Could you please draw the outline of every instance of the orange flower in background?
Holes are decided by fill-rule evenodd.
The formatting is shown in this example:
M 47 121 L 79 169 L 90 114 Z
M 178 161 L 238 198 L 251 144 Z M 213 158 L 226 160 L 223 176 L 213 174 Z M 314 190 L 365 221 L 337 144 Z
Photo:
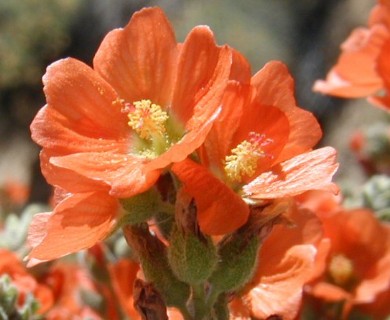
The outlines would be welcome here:
M 43 213 L 35 216 L 29 234 L 29 242 L 33 249 L 28 257 L 35 261 L 50 260 L 91 246 L 111 233 L 120 214 L 117 198 L 127 198 L 143 192 L 152 187 L 162 172 L 172 163 L 183 160 L 201 145 L 220 111 L 221 98 L 230 73 L 231 53 L 230 48 L 216 46 L 212 32 L 205 25 L 194 28 L 182 44 L 177 44 L 170 24 L 160 8 L 148 8 L 135 13 L 127 26 L 110 32 L 103 41 L 95 56 L 93 69 L 83 63 L 71 58 L 58 61 L 49 66 L 43 79 L 47 105 L 40 110 L 31 126 L 33 140 L 44 148 L 41 153 L 41 169 L 48 182 L 65 190 L 66 194 L 51 213 Z
M 318 252 L 317 247 L 320 243 L 322 235 L 322 227 L 318 218 L 311 211 L 295 208 L 289 218 L 295 227 L 284 224 L 275 226 L 264 243 L 259 253 L 259 264 L 253 278 L 240 292 L 236 293 L 230 304 L 230 309 L 233 316 L 240 319 L 252 319 L 251 317 L 258 319 L 266 319 L 272 316 L 277 316 L 285 320 L 296 319 L 301 303 L 304 285 L 315 276 L 315 259 Z
M 250 71 L 243 58 L 239 59 L 236 54 L 233 66 L 234 71 L 240 70 L 240 82 L 232 80 L 227 87 L 223 102 L 223 109 L 206 140 L 200 152 L 203 168 L 189 159 L 173 165 L 172 170 L 184 183 L 188 193 L 194 197 L 197 203 L 199 224 L 202 231 L 208 234 L 223 234 L 233 231 L 246 222 L 249 212 L 248 207 L 242 198 L 252 203 L 281 198 L 294 196 L 311 189 L 338 189 L 330 182 L 338 166 L 335 161 L 336 151 L 329 147 L 311 151 L 322 135 L 317 121 L 311 113 L 296 106 L 293 89 L 294 83 L 285 66 L 279 62 L 270 62 L 250 79 Z
M 322 218 L 324 229 L 324 237 L 330 239 L 330 247 L 325 259 L 317 261 L 317 268 L 323 270 L 322 276 L 307 287 L 307 291 L 310 295 L 328 302 L 344 302 L 343 315 L 346 318 L 351 310 L 363 310 L 371 314 L 390 312 L 389 305 L 379 304 L 376 310 L 376 299 L 382 300 L 390 289 L 390 226 L 381 223 L 376 219 L 371 211 L 362 209 L 347 211 L 341 211 Z
M 115 309 L 115 300 L 111 293 L 103 287 L 98 287 L 86 269 L 77 264 L 59 262 L 51 266 L 47 274 L 41 280 L 51 288 L 54 295 L 55 303 L 49 311 L 45 315 L 45 319 L 52 320 L 57 320 L 74 319 L 79 317 L 83 319 L 86 318 L 95 320 L 108 318 L 114 320 L 119 318 L 118 312 Z M 97 298 L 97 294 L 101 300 L 98 306 L 105 312 L 98 312 L 88 305 L 83 297 L 90 296 Z
M 139 314 L 136 310 L 134 306 L 134 282 L 140 269 L 139 264 L 133 261 L 123 259 L 109 266 L 109 270 L 110 276 L 112 280 L 112 285 L 120 304 L 122 308 L 131 319 L 136 319 L 141 318 Z
M 377 105 L 389 108 L 390 104 L 386 103 L 376 96 L 382 89 L 386 89 L 386 91 L 390 88 L 386 73 L 389 56 L 388 48 L 390 40 L 390 4 L 385 1 L 379 1 L 379 3 L 372 9 L 368 23 L 368 28 L 362 27 L 356 28 L 341 46 L 341 54 L 337 63 L 329 72 L 325 80 L 317 80 L 314 85 L 314 90 L 322 93 L 341 97 L 350 98 L 365 97 L 370 96 L 370 100 Z
M 7 275 L 11 278 L 13 284 L 17 289 L 19 294 L 17 303 L 19 307 L 22 307 L 28 294 L 32 294 L 39 303 L 39 308 L 38 313 L 43 314 L 51 308 L 54 302 L 53 294 L 49 287 L 43 284 L 38 283 L 34 277 L 28 273 L 26 269 L 16 254 L 4 249 L 0 249 L 0 276 Z

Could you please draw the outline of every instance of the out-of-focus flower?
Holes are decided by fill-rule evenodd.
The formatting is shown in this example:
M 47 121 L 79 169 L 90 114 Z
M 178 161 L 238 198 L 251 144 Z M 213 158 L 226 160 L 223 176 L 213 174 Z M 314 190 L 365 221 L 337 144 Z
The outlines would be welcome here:
M 48 311 L 51 306 L 53 305 L 54 301 L 52 292 L 48 286 L 41 284 L 31 275 L 28 272 L 21 262 L 17 255 L 10 251 L 4 249 L 0 249 L 0 276 L 8 275 L 11 279 L 11 283 L 17 288 L 17 295 L 16 308 L 22 308 L 29 295 L 33 297 L 38 302 L 39 306 L 38 313 L 43 314 Z
M 30 192 L 30 187 L 25 184 L 16 181 L 12 181 L 8 180 L 10 181 L 6 181 L 2 189 L 4 190 L 5 196 L 9 202 L 14 205 L 21 206 L 25 204 L 29 196 Z
M 390 174 L 390 127 L 388 123 L 375 123 L 362 130 L 355 132 L 351 139 L 350 144 L 351 149 L 356 155 L 366 173 L 369 175 L 380 173 L 386 174 Z
M 106 318 L 113 319 L 119 319 L 116 312 L 110 312 L 112 309 L 112 297 L 103 290 L 99 290 L 89 274 L 86 269 L 74 263 L 70 263 L 58 262 L 50 267 L 47 273 L 42 277 L 41 281 L 51 288 L 54 296 L 55 303 L 49 311 L 44 316 L 50 320 L 56 320 L 75 319 L 75 317 L 82 319 L 86 317 L 90 319 L 98 320 Z
M 238 58 L 237 53 L 233 65 L 232 79 L 240 75 L 240 82 L 233 80 L 228 85 L 223 102 L 223 109 L 206 140 L 200 154 L 203 166 L 189 160 L 174 164 L 172 170 L 185 185 L 186 191 L 195 198 L 198 211 L 198 217 L 201 230 L 208 234 L 224 234 L 239 228 L 248 218 L 249 210 L 242 198 L 253 204 L 268 200 L 294 196 L 309 190 L 318 189 L 338 189 L 330 182 L 338 166 L 335 160 L 336 153 L 333 148 L 327 147 L 312 151 L 312 149 L 321 137 L 321 130 L 314 116 L 309 112 L 297 107 L 294 96 L 293 81 L 285 65 L 279 62 L 270 62 L 251 78 L 249 69 L 243 57 Z
M 134 306 L 134 282 L 140 269 L 139 264 L 130 260 L 123 259 L 119 261 L 110 265 L 109 270 L 112 282 L 112 285 L 118 299 L 122 308 L 128 316 L 132 319 L 137 319 L 141 317 L 136 310 Z
M 295 319 L 301 304 L 304 285 L 315 276 L 315 260 L 322 235 L 322 227 L 319 219 L 308 210 L 295 208 L 289 217 L 294 227 L 283 224 L 275 226 L 271 233 L 262 246 L 259 253 L 259 264 L 252 280 L 240 291 L 234 294 L 234 298 L 230 304 L 230 308 L 234 319 L 252 319 L 251 317 L 258 319 L 267 319 L 273 316 L 287 320 Z
M 72 58 L 61 60 L 49 66 L 43 80 L 47 104 L 39 112 L 31 125 L 32 137 L 43 149 L 41 153 L 41 168 L 48 182 L 68 192 L 51 212 L 36 215 L 31 227 L 29 241 L 33 249 L 28 257 L 35 261 L 50 260 L 90 246 L 110 235 L 120 215 L 117 198 L 126 198 L 142 193 L 154 185 L 161 173 L 172 163 L 183 160 L 201 145 L 220 111 L 221 98 L 230 73 L 231 53 L 230 48 L 216 46 L 213 35 L 208 27 L 200 26 L 193 29 L 182 45 L 176 42 L 172 28 L 160 8 L 148 8 L 135 13 L 127 27 L 109 32 L 94 57 L 94 69 Z
M 368 23 L 368 27 L 361 27 L 354 30 L 346 41 L 341 46 L 342 51 L 337 63 L 329 72 L 325 80 L 319 80 L 315 82 L 314 90 L 320 92 L 331 95 L 348 98 L 367 97 L 375 104 L 388 109 L 390 106 L 387 96 L 387 92 L 390 88 L 389 72 L 390 66 L 389 62 L 390 52 L 390 4 L 386 1 L 378 1 L 378 4 L 372 9 Z M 380 97 L 385 92 L 386 98 Z
M 349 211 L 343 210 L 323 218 L 324 237 L 330 239 L 330 245 L 328 249 L 328 253 L 323 255 L 323 259 L 317 259 L 317 270 L 323 270 L 322 275 L 306 287 L 308 294 L 328 303 L 342 303 L 342 315 L 345 319 L 353 311 L 364 310 L 370 314 L 383 313 L 385 307 L 387 314 L 390 310 L 389 305 L 379 304 L 376 311 L 376 300 L 389 294 L 385 293 L 390 289 L 390 230 L 389 225 L 380 223 L 371 211 L 364 209 L 357 209 Z M 324 306 L 319 313 L 324 314 L 331 311 Z

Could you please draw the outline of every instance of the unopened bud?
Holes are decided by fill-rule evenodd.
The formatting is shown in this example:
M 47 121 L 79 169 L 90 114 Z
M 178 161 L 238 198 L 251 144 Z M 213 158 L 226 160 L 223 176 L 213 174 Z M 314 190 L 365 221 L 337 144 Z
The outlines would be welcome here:
M 216 249 L 211 238 L 201 233 L 197 222 L 197 209 L 193 199 L 184 189 L 180 189 L 177 195 L 175 210 L 175 216 L 176 224 L 173 229 L 170 238 L 170 245 L 168 248 L 168 260 L 172 270 L 177 277 L 181 280 L 192 285 L 199 284 L 207 280 L 214 270 L 216 266 L 218 257 L 217 256 Z
M 170 245 L 168 248 L 168 259 L 172 270 L 179 280 L 193 285 L 201 283 L 208 279 L 214 270 L 216 266 L 218 258 L 215 247 L 210 237 L 204 237 L 200 238 L 193 234 L 186 234 L 184 233 L 176 227 L 173 231 L 170 238 Z
M 258 250 L 260 245 L 260 239 L 256 236 L 248 238 L 244 237 L 241 233 L 236 233 L 221 243 L 218 251 L 220 258 L 216 269 L 209 280 L 214 290 L 218 292 L 227 292 L 236 290 L 242 287 L 250 280 L 257 265 Z

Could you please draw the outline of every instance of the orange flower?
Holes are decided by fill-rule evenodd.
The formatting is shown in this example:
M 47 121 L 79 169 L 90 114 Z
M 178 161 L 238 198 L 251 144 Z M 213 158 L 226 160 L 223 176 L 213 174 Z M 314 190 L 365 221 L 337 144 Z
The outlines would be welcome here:
M 24 303 L 27 294 L 33 294 L 33 295 L 39 303 L 39 308 L 38 313 L 43 314 L 53 305 L 54 301 L 52 291 L 45 285 L 38 283 L 34 277 L 30 275 L 22 264 L 18 257 L 13 253 L 9 251 L 4 249 L 0 249 L 0 275 L 4 275 L 7 274 L 12 280 L 12 284 L 17 287 L 19 295 L 18 298 L 18 305 L 21 307 Z
M 383 44 L 390 42 L 390 4 L 386 1 L 381 1 L 372 9 L 368 23 L 368 28 L 361 27 L 354 30 L 349 37 L 341 46 L 341 54 L 337 63 L 330 71 L 325 80 L 317 80 L 314 85 L 314 90 L 323 93 L 341 97 L 351 98 L 371 96 L 371 101 L 375 103 L 383 106 L 383 102 L 375 96 L 381 89 L 390 89 L 389 83 L 385 74 L 388 63 L 388 50 Z
M 375 315 L 375 301 L 382 296 L 390 289 L 390 229 L 388 225 L 381 224 L 369 210 L 357 209 L 349 211 L 340 211 L 331 215 L 322 217 L 324 229 L 324 237 L 330 239 L 330 247 L 325 259 L 318 261 L 317 269 L 322 269 L 322 276 L 308 287 L 309 294 L 325 301 L 332 302 L 344 302 L 343 316 L 347 317 L 351 310 L 357 308 L 366 309 Z M 390 311 L 388 304 L 386 312 Z
M 54 266 L 53 264 L 47 274 L 41 279 L 52 289 L 55 299 L 55 303 L 51 309 L 45 315 L 45 319 L 52 320 L 56 320 L 75 319 L 75 317 L 85 318 L 97 320 L 105 318 L 100 316 L 90 306 L 86 305 L 82 298 L 82 294 L 86 295 L 90 294 L 101 294 L 104 299 L 105 307 L 105 315 L 112 319 L 119 319 L 119 316 L 115 313 L 110 313 L 110 309 L 112 309 L 109 299 L 113 299 L 113 297 L 108 296 L 103 288 L 97 288 L 91 277 L 86 270 L 75 264 L 65 263 L 56 263 Z
M 270 62 L 250 79 L 250 73 L 243 58 L 239 59 L 236 53 L 233 70 L 241 69 L 240 82 L 232 80 L 227 87 L 223 102 L 223 109 L 206 140 L 200 154 L 204 168 L 190 160 L 174 164 L 172 170 L 184 183 L 188 193 L 194 197 L 197 203 L 199 223 L 202 231 L 208 234 L 223 234 L 233 231 L 246 222 L 249 212 L 248 206 L 242 199 L 250 203 L 258 203 L 262 201 L 298 195 L 308 190 L 336 188 L 330 181 L 337 168 L 335 161 L 335 150 L 329 147 L 311 151 L 312 147 L 317 143 L 321 136 L 320 127 L 312 114 L 296 106 L 293 89 L 293 81 L 286 68 L 281 62 Z
M 272 316 L 278 316 L 285 320 L 291 320 L 295 318 L 299 311 L 301 303 L 304 285 L 315 275 L 315 258 L 318 252 L 317 247 L 321 242 L 322 228 L 319 219 L 308 210 L 299 210 L 295 208 L 290 218 L 295 227 L 293 228 L 285 224 L 275 226 L 270 235 L 264 242 L 259 253 L 259 264 L 254 276 L 241 292 L 235 293 L 234 298 L 230 304 L 230 309 L 233 316 L 242 319 L 266 319 Z
M 220 101 L 230 70 L 231 53 L 227 47 L 216 47 L 211 31 L 202 25 L 193 29 L 183 44 L 176 44 L 172 28 L 161 10 L 157 8 L 148 8 L 135 13 L 127 27 L 110 32 L 103 41 L 94 58 L 94 69 L 74 59 L 69 58 L 52 64 L 43 78 L 47 105 L 41 109 L 31 126 L 33 139 L 43 147 L 42 165 L 44 174 L 51 184 L 58 185 L 72 193 L 101 190 L 108 190 L 111 196 L 126 198 L 147 190 L 155 183 L 161 172 L 171 163 L 183 160 L 202 144 L 219 111 Z
M 42 171 L 49 183 L 65 190 L 69 193 L 56 207 L 52 213 L 43 213 L 35 217 L 30 230 L 29 241 L 33 248 L 29 259 L 48 260 L 88 247 L 103 239 L 111 232 L 120 213 L 117 198 L 127 198 L 143 192 L 152 187 L 162 172 L 172 163 L 182 161 L 202 144 L 220 110 L 221 99 L 230 73 L 231 52 L 228 47 L 217 47 L 212 33 L 206 26 L 195 27 L 181 45 L 176 42 L 172 28 L 160 8 L 148 8 L 135 13 L 127 27 L 109 32 L 94 57 L 94 69 L 72 58 L 61 60 L 49 66 L 43 79 L 47 105 L 40 110 L 31 125 L 32 137 L 42 147 L 41 158 Z

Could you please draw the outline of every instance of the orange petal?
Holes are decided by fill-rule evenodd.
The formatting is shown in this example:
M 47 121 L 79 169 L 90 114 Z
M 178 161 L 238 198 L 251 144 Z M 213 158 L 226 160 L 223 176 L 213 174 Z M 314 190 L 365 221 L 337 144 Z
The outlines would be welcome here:
M 390 31 L 390 1 L 388 0 L 378 0 L 379 3 L 374 6 L 370 13 L 368 24 L 371 27 L 377 24 L 381 24 L 385 25 Z
M 68 197 L 58 204 L 52 214 L 46 213 L 35 215 L 29 229 L 28 241 L 32 249 L 28 256 L 28 260 L 36 259 L 43 261 L 51 260 L 92 246 L 107 237 L 113 229 L 118 211 L 119 205 L 115 199 L 102 192 L 95 193 L 75 194 Z
M 362 28 L 358 28 L 354 30 L 346 41 L 342 45 L 342 52 L 337 63 L 328 74 L 325 81 L 321 80 L 315 82 L 313 90 L 323 93 L 347 98 L 364 97 L 372 94 L 383 87 L 382 81 L 375 69 L 376 61 L 381 49 L 382 44 L 389 35 L 389 31 L 382 25 L 377 24 L 370 29 Z
M 187 131 L 200 126 L 200 124 L 205 122 L 217 110 L 221 103 L 222 96 L 228 80 L 230 72 L 232 60 L 231 51 L 228 47 L 217 47 L 214 38 L 212 31 L 206 26 L 198 26 L 193 29 L 186 38 L 181 50 L 172 104 L 171 109 L 181 122 L 186 124 Z
M 385 42 L 382 48 L 380 55 L 379 54 L 377 69 L 379 74 L 383 80 L 385 89 L 386 89 L 386 93 L 384 97 L 378 96 L 372 96 L 370 102 L 372 102 L 376 105 L 383 107 L 388 111 L 390 110 L 390 61 L 389 63 L 390 57 L 390 40 Z
M 252 79 L 252 84 L 256 90 L 255 100 L 260 104 L 272 106 L 276 107 L 283 111 L 288 119 L 290 132 L 287 143 L 284 147 L 282 152 L 278 157 L 274 159 L 274 164 L 286 160 L 309 150 L 318 142 L 321 137 L 322 133 L 318 122 L 312 113 L 297 107 L 295 99 L 294 86 L 294 81 L 287 68 L 283 63 L 276 61 L 271 61 L 264 66 Z
M 107 153 L 80 153 L 59 157 L 52 157 L 49 162 L 55 166 L 67 169 L 93 180 L 102 181 L 111 187 L 110 194 L 115 197 L 124 198 L 130 197 L 148 190 L 156 181 L 160 175 L 160 170 L 145 170 L 145 164 L 146 160 L 141 158 L 133 157 L 123 154 Z
M 338 167 L 336 160 L 336 151 L 330 147 L 326 147 L 303 154 L 302 154 L 273 167 L 271 171 L 264 172 L 247 185 L 242 187 L 248 198 L 261 199 L 267 199 L 280 198 L 290 196 L 294 196 L 309 190 L 326 189 L 330 189 L 336 192 L 338 189 L 331 181 L 333 175 L 336 171 Z
M 186 133 L 182 139 L 176 143 L 171 146 L 167 151 L 158 157 L 150 161 L 146 164 L 145 169 L 149 171 L 163 169 L 173 163 L 182 161 L 193 152 L 202 145 L 212 127 L 213 123 L 217 118 L 221 110 L 219 109 L 198 127 L 193 129 Z
M 256 286 L 257 282 L 260 282 L 263 275 L 266 274 L 272 275 L 274 271 L 274 266 L 278 264 L 294 245 L 304 245 L 308 244 L 313 245 L 317 248 L 321 242 L 323 235 L 323 230 L 321 222 L 315 214 L 307 210 L 301 210 L 300 208 L 292 207 L 290 213 L 287 217 L 293 225 L 281 224 L 274 226 L 270 234 L 263 243 L 263 247 L 261 248 L 259 258 L 261 262 L 252 280 L 248 285 L 249 288 Z M 313 275 L 315 275 L 315 270 L 313 270 Z M 308 274 L 308 279 L 310 278 Z
M 286 320 L 291 320 L 295 319 L 300 307 L 304 285 L 310 277 L 312 269 L 314 265 L 314 260 L 316 253 L 315 247 L 311 245 L 296 245 L 291 247 L 279 261 L 268 269 L 268 272 L 261 275 L 259 283 L 246 294 L 244 299 L 249 301 L 252 309 L 252 315 L 263 320 L 272 315 L 277 315 Z M 260 256 L 260 262 L 265 261 Z
M 143 99 L 148 99 L 164 107 L 169 105 L 170 97 L 176 71 L 177 47 L 174 33 L 170 24 L 160 7 L 142 9 L 133 15 L 128 25 L 123 29 L 117 29 L 112 31 L 105 37 L 94 58 L 94 69 L 113 86 L 121 98 L 131 103 Z
M 202 163 L 206 165 L 221 169 L 223 173 L 223 161 L 222 161 L 232 148 L 237 147 L 234 145 L 233 138 L 235 133 L 239 127 L 244 107 L 248 100 L 250 92 L 250 87 L 235 81 L 229 81 L 224 94 L 222 104 L 223 105 L 221 113 L 213 124 L 213 126 L 207 137 L 200 153 L 202 154 Z
M 112 281 L 112 285 L 123 309 L 126 313 L 131 319 L 135 319 L 139 318 L 139 314 L 134 307 L 133 290 L 133 283 L 137 276 L 137 272 L 140 270 L 139 264 L 133 261 L 123 259 L 119 261 L 114 264 L 109 265 L 108 271 L 109 270 Z
M 79 125 L 78 122 L 63 116 L 60 112 L 53 108 L 46 106 L 41 108 L 31 125 L 32 139 L 38 144 L 44 148 L 50 150 L 57 155 L 81 152 L 120 151 L 125 152 L 128 148 L 128 139 L 124 138 L 113 140 L 115 139 L 104 139 L 85 135 L 84 127 Z
M 172 170 L 184 184 L 186 192 L 195 198 L 198 216 L 198 221 L 201 231 L 209 235 L 221 235 L 232 232 L 240 227 L 247 221 L 249 214 L 249 207 L 237 194 L 221 181 L 215 177 L 204 167 L 188 159 L 184 161 L 173 165 Z
M 67 119 L 67 123 L 72 123 L 73 128 L 77 127 L 77 132 L 88 137 L 99 139 L 104 138 L 110 139 L 125 138 L 128 134 L 128 129 L 126 115 L 122 113 L 120 104 L 112 104 L 117 98 L 115 91 L 93 70 L 82 62 L 71 58 L 67 58 L 56 62 L 49 66 L 43 79 L 44 85 L 44 90 L 49 108 L 53 108 L 59 112 L 63 117 Z M 38 130 L 40 125 L 46 125 L 41 123 L 33 124 L 32 130 Z
M 229 79 L 234 80 L 242 84 L 249 84 L 251 79 L 251 68 L 250 64 L 247 60 L 241 53 L 236 50 L 232 48 L 231 47 L 232 55 L 232 65 Z
M 14 274 L 24 274 L 27 272 L 21 263 L 16 253 L 9 251 L 8 250 L 4 248 L 0 248 L 0 274 L 4 274 L 7 273 L 11 276 Z
M 271 105 L 262 104 L 257 101 L 252 101 L 250 104 L 246 105 L 243 114 L 239 127 L 234 136 L 232 148 L 236 147 L 241 142 L 248 139 L 249 133 L 252 132 L 265 135 L 265 139 L 270 139 L 270 143 L 260 147 L 266 156 L 260 158 L 257 163 L 257 170 L 254 176 L 270 168 L 285 147 L 288 142 L 290 132 L 289 121 L 285 113 L 278 108 Z
M 324 300 L 327 301 L 335 302 L 340 301 L 351 299 L 351 294 L 346 291 L 340 287 L 337 286 L 330 283 L 324 282 L 320 282 L 311 287 L 309 293 L 312 295 L 316 297 Z
M 81 193 L 95 191 L 99 190 L 103 191 L 104 190 L 109 191 L 109 186 L 103 181 L 98 181 L 90 179 L 74 171 L 64 168 L 53 165 L 50 160 L 53 155 L 46 150 L 42 150 L 40 154 L 41 171 L 48 183 L 56 187 L 67 190 L 68 192 L 75 193 Z
M 376 267 L 374 271 L 369 271 L 370 276 L 366 277 L 359 285 L 356 289 L 355 298 L 356 303 L 369 303 L 375 300 L 378 295 L 387 290 L 390 290 L 389 284 L 390 274 L 390 245 L 389 240 L 387 244 L 388 249 L 383 258 L 376 262 Z M 390 230 L 387 233 L 389 236 Z

